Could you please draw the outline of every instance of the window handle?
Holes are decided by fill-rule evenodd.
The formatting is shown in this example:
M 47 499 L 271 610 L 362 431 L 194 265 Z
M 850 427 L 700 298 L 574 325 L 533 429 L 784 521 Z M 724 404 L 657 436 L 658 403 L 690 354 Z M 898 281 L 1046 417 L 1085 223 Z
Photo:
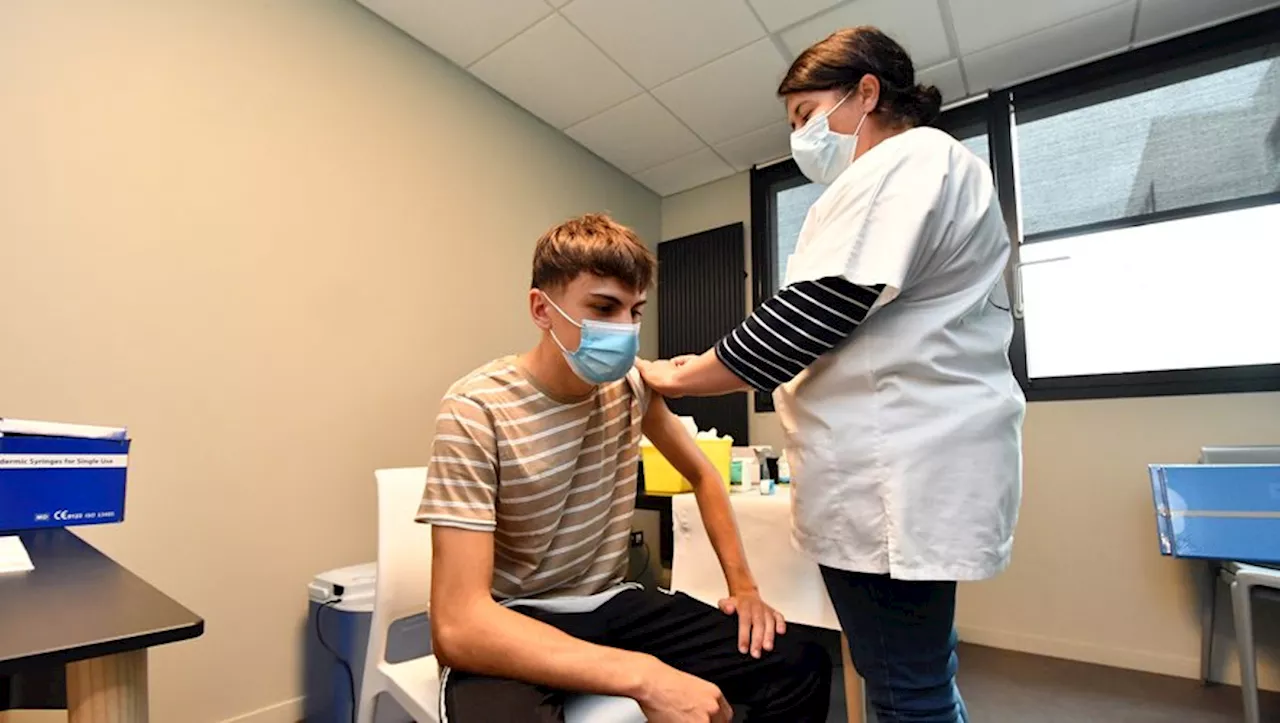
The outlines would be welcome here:
M 1022 269 L 1027 266 L 1046 264 L 1070 260 L 1070 255 L 1059 256 L 1022 262 L 1015 264 L 1013 276 L 1014 284 L 1014 318 L 1020 320 L 1024 319 L 1024 305 Z

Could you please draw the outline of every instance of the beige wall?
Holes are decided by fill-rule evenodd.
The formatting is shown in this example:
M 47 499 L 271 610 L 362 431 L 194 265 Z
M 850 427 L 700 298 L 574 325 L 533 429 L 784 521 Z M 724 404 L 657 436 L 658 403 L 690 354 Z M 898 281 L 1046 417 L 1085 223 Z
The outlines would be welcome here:
M 1011 569 L 994 581 L 962 587 L 957 620 L 963 638 L 975 643 L 1189 677 L 1198 675 L 1199 605 L 1192 565 L 1158 556 L 1145 465 L 1154 462 L 1192 462 L 1205 444 L 1280 443 L 1280 393 L 1030 404 L 1025 425 L 1025 495 Z M 663 241 L 738 221 L 750 224 L 749 174 L 743 173 L 663 200 L 662 237 Z M 1266 607 L 1260 607 L 1258 621 L 1263 685 L 1280 690 L 1280 623 L 1267 624 Z M 774 414 L 753 416 L 753 442 L 780 444 L 782 435 Z M 1239 681 L 1228 625 L 1222 624 L 1218 675 Z M 1228 600 L 1220 600 L 1220 618 L 1230 619 Z
M 156 650 L 152 668 L 153 720 L 202 723 L 270 709 L 245 721 L 294 721 L 300 688 L 299 650 L 308 579 L 320 570 L 373 559 L 373 468 L 424 462 L 438 398 L 452 379 L 496 355 L 518 350 L 535 339 L 524 308 L 532 243 L 546 226 L 571 214 L 608 209 L 649 239 L 659 234 L 659 198 L 354 4 L 344 0 L 51 2 L 18 0 L 0 4 L 0 284 L 0 415 L 130 425 L 134 440 L 127 523 L 80 531 L 93 543 L 208 619 L 203 639 Z

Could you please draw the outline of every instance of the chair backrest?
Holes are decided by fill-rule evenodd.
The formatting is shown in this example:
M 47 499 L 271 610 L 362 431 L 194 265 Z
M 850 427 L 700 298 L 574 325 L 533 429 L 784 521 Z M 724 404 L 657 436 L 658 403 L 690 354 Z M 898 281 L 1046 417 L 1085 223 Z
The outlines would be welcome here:
M 1280 464 L 1280 445 L 1261 445 L 1257 446 L 1216 446 L 1204 447 L 1201 452 L 1200 463 L 1205 464 L 1227 465 L 1236 464 Z
M 389 682 L 380 667 L 385 663 L 389 628 L 397 620 L 426 611 L 429 605 L 432 556 L 431 530 L 428 525 L 416 523 L 414 518 L 423 494 L 427 477 L 427 468 L 381 469 L 375 473 L 378 511 L 375 598 L 357 705 L 359 723 L 373 723 L 376 697 L 388 689 Z
M 376 472 L 378 506 L 376 595 L 371 623 L 371 644 L 375 635 L 383 639 L 376 649 L 377 662 L 381 662 L 385 653 L 385 639 L 388 627 L 396 620 L 426 611 L 429 605 L 432 556 L 431 527 L 414 521 L 422 497 L 427 477 L 426 467 L 380 470 Z

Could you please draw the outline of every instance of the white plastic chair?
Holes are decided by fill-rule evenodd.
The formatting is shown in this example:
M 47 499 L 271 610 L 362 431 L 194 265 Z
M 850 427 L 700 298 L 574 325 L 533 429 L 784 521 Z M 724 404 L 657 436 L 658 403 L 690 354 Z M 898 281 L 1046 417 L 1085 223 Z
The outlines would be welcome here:
M 422 497 L 426 479 L 425 467 L 376 471 L 378 510 L 378 524 L 375 598 L 358 706 L 358 723 L 373 723 L 376 697 L 386 692 L 418 723 L 439 723 L 439 674 L 435 656 L 428 656 L 390 664 L 385 658 L 388 630 L 393 621 L 427 611 L 429 602 L 431 562 L 431 532 L 429 526 L 416 523 L 414 517 Z
M 432 546 L 430 526 L 414 522 L 427 477 L 426 467 L 377 470 L 378 523 L 376 595 L 359 695 L 358 723 L 374 723 L 375 698 L 384 693 L 389 695 L 418 723 L 439 723 L 440 691 L 439 671 L 435 656 L 427 656 L 398 663 L 388 663 L 385 656 L 388 630 L 394 621 L 426 611 L 429 605 Z M 645 719 L 637 704 L 632 699 L 590 695 L 573 695 L 565 702 L 566 723 L 643 723 Z

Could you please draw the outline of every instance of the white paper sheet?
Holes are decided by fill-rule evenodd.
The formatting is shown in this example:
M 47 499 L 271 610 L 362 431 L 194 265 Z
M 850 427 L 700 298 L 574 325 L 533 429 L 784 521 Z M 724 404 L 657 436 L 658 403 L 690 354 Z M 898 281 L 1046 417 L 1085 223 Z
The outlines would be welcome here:
M 34 567 L 26 550 L 19 537 L 13 536 L 0 537 L 0 574 L 17 572 L 33 571 Z
M 751 491 L 730 495 L 748 562 L 765 601 L 784 615 L 789 621 L 830 629 L 839 629 L 839 624 L 832 607 L 818 565 L 793 547 L 791 540 L 789 488 L 779 487 L 777 494 L 765 496 Z M 671 588 L 714 606 L 727 592 L 722 572 L 709 540 L 692 494 L 673 495 L 674 555 Z

